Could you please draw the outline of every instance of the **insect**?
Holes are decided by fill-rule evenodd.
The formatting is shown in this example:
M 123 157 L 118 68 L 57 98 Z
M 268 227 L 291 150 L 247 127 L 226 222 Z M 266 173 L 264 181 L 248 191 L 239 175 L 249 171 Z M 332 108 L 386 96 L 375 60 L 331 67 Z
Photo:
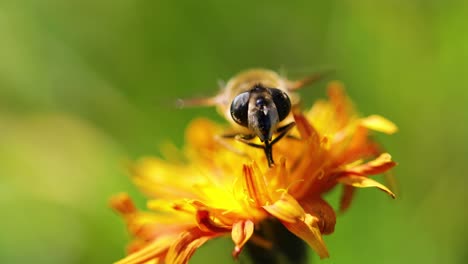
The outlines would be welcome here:
M 252 69 L 240 73 L 230 79 L 218 94 L 214 97 L 184 100 L 178 100 L 179 107 L 200 105 L 209 106 L 216 106 L 219 112 L 238 129 L 237 133 L 222 135 L 226 138 L 233 138 L 250 146 L 263 149 L 270 168 L 274 163 L 272 149 L 273 145 L 283 138 L 294 127 L 295 123 L 291 115 L 291 109 L 299 103 L 299 96 L 294 92 L 302 87 L 319 79 L 324 75 L 320 73 L 297 81 L 291 81 L 270 70 L 264 69 Z M 256 136 L 263 144 L 258 144 L 252 141 Z

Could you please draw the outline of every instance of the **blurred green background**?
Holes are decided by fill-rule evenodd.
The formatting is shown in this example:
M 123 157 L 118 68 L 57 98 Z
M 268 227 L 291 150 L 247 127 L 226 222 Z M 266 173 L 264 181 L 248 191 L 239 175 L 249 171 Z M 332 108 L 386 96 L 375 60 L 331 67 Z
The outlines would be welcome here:
M 211 95 L 217 92 L 217 79 L 226 80 L 238 71 L 253 67 L 284 69 L 291 78 L 299 78 L 322 69 L 334 68 L 336 72 L 327 78 L 341 80 L 363 114 L 381 114 L 394 121 L 401 131 L 393 136 L 376 136 L 399 163 L 395 171 L 398 183 L 398 200 L 392 200 L 376 190 L 360 190 L 352 207 L 346 214 L 339 216 L 335 233 L 325 239 L 332 257 L 324 262 L 312 257 L 314 263 L 468 263 L 467 197 L 468 119 L 467 109 L 468 97 L 468 6 L 462 1 L 338 1 L 270 2 L 236 1 L 232 3 L 217 1 L 124 1 L 2 0 L 0 5 L 0 263 L 110 263 L 124 256 L 124 246 L 129 240 L 122 220 L 108 208 L 108 198 L 115 193 L 127 190 L 143 207 L 144 198 L 129 181 L 123 165 L 126 160 L 160 153 L 157 148 L 166 142 L 183 143 L 183 129 L 192 118 L 205 115 L 222 121 L 213 109 L 176 110 L 171 106 L 176 98 Z M 232 263 L 230 255 L 232 244 L 228 238 L 209 243 L 196 253 L 192 263 Z M 325 94 L 325 80 L 301 92 L 308 105 Z M 336 193 L 329 198 L 336 204 Z

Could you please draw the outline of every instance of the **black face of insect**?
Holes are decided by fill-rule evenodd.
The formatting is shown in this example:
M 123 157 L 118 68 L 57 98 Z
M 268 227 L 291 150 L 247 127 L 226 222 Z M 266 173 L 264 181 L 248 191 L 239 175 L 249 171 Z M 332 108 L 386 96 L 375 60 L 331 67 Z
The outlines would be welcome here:
M 275 131 L 279 122 L 285 119 L 291 111 L 291 103 L 287 94 L 280 89 L 272 88 L 266 88 L 258 85 L 249 91 L 240 94 L 233 99 L 230 110 L 233 120 L 240 125 L 248 128 L 258 136 L 262 142 L 271 140 L 272 135 Z
M 271 151 L 271 143 L 273 134 L 276 132 L 278 124 L 288 116 L 291 110 L 291 103 L 287 94 L 282 90 L 274 88 L 267 88 L 257 85 L 249 91 L 240 94 L 233 99 L 230 110 L 233 120 L 240 125 L 249 128 L 265 145 L 264 149 L 268 158 L 269 164 L 273 163 Z

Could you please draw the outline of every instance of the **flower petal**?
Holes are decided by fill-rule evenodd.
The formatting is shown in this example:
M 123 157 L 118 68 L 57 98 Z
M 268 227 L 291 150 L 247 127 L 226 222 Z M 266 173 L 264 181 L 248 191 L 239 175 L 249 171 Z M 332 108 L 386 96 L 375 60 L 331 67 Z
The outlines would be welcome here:
M 342 174 L 363 175 L 371 175 L 383 173 L 396 165 L 396 162 L 392 161 L 390 154 L 386 153 L 384 153 L 375 159 L 364 164 L 358 165 L 344 170 Z
M 260 207 L 266 204 L 270 199 L 267 186 L 263 175 L 258 167 L 255 162 L 251 166 L 245 165 L 243 166 L 244 186 L 247 191 L 249 197 L 256 205 L 256 206 Z
M 264 209 L 269 213 L 280 220 L 285 222 L 294 223 L 303 218 L 305 213 L 303 209 L 300 205 L 290 194 L 284 193 L 281 198 L 274 203 L 270 205 L 263 206 Z
M 134 183 L 145 193 L 152 198 L 156 198 L 163 197 L 167 199 L 193 198 L 197 198 L 193 191 L 193 186 L 201 179 L 187 166 L 181 166 L 178 164 L 173 164 L 157 158 L 144 158 L 133 164 L 129 165 L 129 169 Z M 191 177 L 185 177 L 183 182 L 179 177 L 181 175 L 191 175 Z
M 296 126 L 299 132 L 302 139 L 309 140 L 315 145 L 313 146 L 317 146 L 320 144 L 320 140 L 319 135 L 317 131 L 302 113 L 294 113 L 294 117 L 296 124 Z
M 138 239 L 145 241 L 153 240 L 161 236 L 166 236 L 172 233 L 176 233 L 177 234 L 188 226 L 194 226 L 193 216 L 186 215 L 179 212 L 174 211 L 170 214 L 158 214 L 147 212 L 137 211 L 132 201 L 128 195 L 124 193 L 111 197 L 111 205 L 116 211 L 122 215 L 127 225 L 129 232 Z
M 220 233 L 224 233 L 229 231 L 229 229 L 223 226 L 217 224 L 210 218 L 210 214 L 209 211 L 205 210 L 198 210 L 196 214 L 196 218 L 199 228 L 204 231 L 211 232 Z
M 166 263 L 177 264 L 186 264 L 198 248 L 210 239 L 215 237 L 216 235 L 212 233 L 203 231 L 197 228 L 192 228 L 181 234 L 176 241 L 172 240 L 171 243 L 172 245 L 167 253 L 166 258 Z
M 299 221 L 295 222 L 296 223 L 283 222 L 283 224 L 288 230 L 308 243 L 310 247 L 312 247 L 315 251 L 320 257 L 321 259 L 329 257 L 329 254 L 317 224 L 317 219 L 309 214 L 305 214 L 305 217 Z
M 222 133 L 222 129 L 214 123 L 208 119 L 204 118 L 197 118 L 190 123 L 188 128 L 186 129 L 186 133 L 185 137 L 187 142 L 191 145 L 198 149 L 200 149 L 204 151 L 216 149 L 216 144 L 215 138 L 213 135 Z M 211 131 L 208 134 L 207 131 Z
M 343 83 L 337 81 L 333 81 L 328 84 L 327 91 L 330 101 L 334 108 L 336 121 L 339 127 L 343 127 L 347 125 L 351 118 L 355 113 L 354 107 L 351 101 L 348 97 L 345 91 Z
M 140 250 L 131 254 L 125 258 L 115 263 L 116 264 L 131 264 L 144 263 L 153 259 L 158 259 L 164 255 L 165 255 L 167 251 L 179 234 L 174 234 L 176 235 L 162 236 L 155 240 Z
M 239 221 L 235 223 L 232 227 L 232 234 L 231 232 L 232 239 L 235 244 L 235 248 L 232 254 L 234 258 L 237 258 L 238 256 L 241 252 L 245 243 L 249 240 L 252 235 L 254 231 L 254 223 L 250 220 L 242 220 L 244 221 Z
M 387 193 L 393 198 L 395 198 L 395 194 L 385 186 L 374 180 L 367 177 L 362 176 L 350 175 L 346 175 L 348 176 L 343 176 L 338 178 L 337 181 L 344 184 L 356 187 L 363 188 L 371 187 L 375 187 Z
M 388 134 L 392 134 L 398 131 L 397 127 L 394 123 L 387 119 L 381 116 L 377 115 L 371 115 L 371 116 L 361 119 L 361 125 L 369 129 L 380 132 Z
M 110 206 L 120 214 L 123 216 L 129 216 L 137 212 L 133 202 L 127 193 L 120 193 L 120 194 L 114 195 L 110 200 Z
M 343 192 L 340 199 L 339 211 L 342 213 L 346 211 L 349 207 L 354 196 L 355 189 L 353 186 L 347 185 L 343 185 Z
M 330 234 L 334 232 L 336 221 L 336 215 L 333 209 L 325 200 L 320 197 L 307 197 L 301 200 L 300 204 L 304 209 L 306 213 L 311 215 L 317 218 L 317 224 L 321 233 L 324 234 Z

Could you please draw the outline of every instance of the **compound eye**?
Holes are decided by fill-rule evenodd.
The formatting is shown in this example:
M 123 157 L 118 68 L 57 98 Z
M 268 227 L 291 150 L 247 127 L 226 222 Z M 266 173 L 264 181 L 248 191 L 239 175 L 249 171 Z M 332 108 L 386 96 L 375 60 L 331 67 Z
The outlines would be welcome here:
M 281 121 L 286 118 L 289 114 L 291 110 L 291 102 L 288 95 L 283 91 L 279 89 L 274 88 L 270 88 L 271 93 L 273 101 L 275 104 L 277 109 L 279 120 Z
M 236 96 L 232 102 L 230 109 L 230 112 L 233 119 L 236 123 L 242 126 L 247 127 L 248 127 L 248 107 L 250 94 L 249 92 L 245 92 Z

